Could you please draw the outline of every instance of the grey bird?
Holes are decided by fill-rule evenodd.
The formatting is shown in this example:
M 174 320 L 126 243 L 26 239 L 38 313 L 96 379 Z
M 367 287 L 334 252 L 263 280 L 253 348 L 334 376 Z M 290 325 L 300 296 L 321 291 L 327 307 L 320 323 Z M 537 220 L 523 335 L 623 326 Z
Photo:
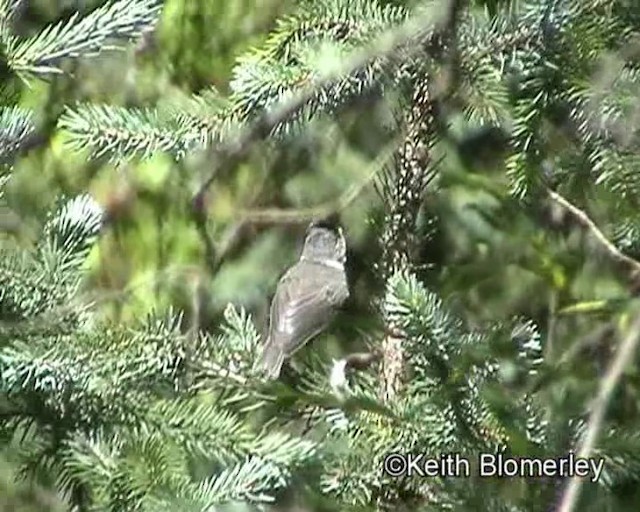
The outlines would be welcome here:
M 349 295 L 345 269 L 346 255 L 346 243 L 341 227 L 335 228 L 325 223 L 310 223 L 306 236 L 300 258 L 280 279 L 271 305 L 269 330 L 258 364 L 268 378 L 275 379 L 279 377 L 284 361 L 327 327 L 335 315 L 337 309 L 345 302 Z

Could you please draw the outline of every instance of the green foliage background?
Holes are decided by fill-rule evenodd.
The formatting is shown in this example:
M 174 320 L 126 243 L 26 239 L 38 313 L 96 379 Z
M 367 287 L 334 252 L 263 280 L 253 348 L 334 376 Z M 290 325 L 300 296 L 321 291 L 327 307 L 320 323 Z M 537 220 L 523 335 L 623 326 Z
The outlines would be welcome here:
M 192 153 L 178 163 L 159 153 L 143 161 L 115 162 L 106 158 L 90 159 L 87 152 L 70 151 L 64 134 L 56 131 L 56 122 L 67 104 L 90 102 L 133 107 L 184 102 L 192 94 L 213 85 L 224 95 L 228 94 L 237 57 L 267 39 L 279 19 L 296 9 L 296 1 L 166 0 L 158 30 L 128 50 L 65 63 L 66 74 L 18 85 L 19 105 L 33 109 L 47 141 L 17 160 L 6 196 L 14 211 L 7 213 L 13 239 L 28 248 L 40 223 L 60 195 L 72 196 L 88 191 L 108 212 L 112 222 L 90 257 L 90 272 L 84 293 L 96 300 L 101 317 L 128 326 L 155 311 L 184 310 L 182 333 L 192 324 L 217 333 L 229 318 L 228 303 L 249 312 L 259 330 L 265 325 L 268 305 L 282 271 L 296 259 L 310 210 L 319 211 L 342 198 L 353 198 L 339 213 L 349 242 L 349 277 L 353 295 L 332 329 L 311 345 L 314 355 L 324 362 L 378 343 L 384 334 L 372 299 L 386 294 L 374 271 L 382 253 L 379 236 L 384 207 L 372 185 L 371 174 L 381 168 L 380 155 L 392 150 L 395 97 L 368 102 L 339 114 L 339 120 L 316 119 L 312 128 L 278 146 L 258 142 L 247 159 L 231 172 L 218 176 L 206 199 L 207 227 L 218 251 L 226 251 L 222 264 L 211 276 L 206 248 L 191 215 L 191 197 L 213 169 L 214 152 Z M 389 301 L 415 312 L 428 330 L 437 293 L 453 316 L 463 317 L 470 330 L 524 316 L 537 324 L 545 337 L 545 358 L 553 362 L 573 344 L 606 323 L 626 326 L 636 294 L 586 235 L 559 215 L 555 219 L 545 197 L 528 197 L 525 208 L 511 196 L 515 168 L 522 163 L 508 158 L 503 143 L 478 127 L 488 118 L 511 126 L 515 122 L 501 105 L 508 87 L 490 74 L 475 78 L 495 95 L 474 96 L 473 83 L 469 87 L 469 108 L 476 116 L 451 115 L 451 131 L 457 140 L 439 140 L 433 151 L 441 160 L 438 189 L 428 191 L 418 219 L 419 258 L 416 273 L 426 288 L 414 281 L 386 283 Z M 574 199 L 588 201 L 591 213 L 611 238 L 632 257 L 640 256 L 633 230 L 607 219 L 619 210 L 618 198 L 634 196 L 633 175 L 620 186 L 585 187 L 591 177 L 584 158 L 561 124 L 536 118 L 536 158 L 564 163 L 568 173 L 560 178 Z M 564 376 L 543 392 L 549 414 L 581 414 L 596 388 L 607 357 L 591 352 L 561 368 Z M 37 487 L 19 486 L 10 463 L 0 465 L 0 510 L 15 510 L 18 502 L 35 510 L 58 510 L 56 501 Z M 611 413 L 625 433 L 628 429 L 630 458 L 637 462 L 638 365 L 630 367 Z M 103 2 L 32 0 L 19 20 L 18 31 L 25 35 L 76 10 L 88 11 Z M 309 510 L 336 509 L 295 481 L 280 503 L 300 503 Z M 637 508 L 637 491 L 624 480 L 613 493 L 620 510 Z M 616 69 L 618 55 L 602 48 L 600 70 Z M 366 419 L 363 431 L 380 429 L 382 440 L 393 427 Z M 495 486 L 496 495 L 517 495 L 519 490 L 504 484 Z M 278 410 L 296 401 L 285 392 L 273 409 Z M 474 2 L 493 12 L 507 2 Z M 457 330 L 438 316 L 435 331 Z M 407 418 L 417 423 L 422 419 L 407 404 Z M 356 481 L 341 491 L 359 497 Z M 638 88 L 631 84 L 628 102 L 638 101 Z M 408 5 L 414 2 L 379 2 L 383 5 Z M 596 37 L 586 29 L 575 38 Z M 252 405 L 263 397 L 241 397 Z M 296 220 L 282 221 L 282 209 Z M 493 390 L 499 402 L 505 390 Z M 346 466 L 359 462 L 345 456 Z M 615 445 L 615 435 L 604 441 Z M 247 215 L 255 220 L 240 224 Z M 178 329 L 162 336 L 177 336 Z M 533 110 L 549 107 L 535 104 Z
M 88 162 L 85 154 L 68 152 L 59 136 L 19 161 L 10 190 L 21 210 L 16 212 L 28 226 L 30 218 L 39 219 L 60 193 L 72 195 L 88 189 L 102 205 L 115 205 L 117 222 L 93 257 L 92 283 L 108 297 L 105 311 L 124 320 L 170 304 L 189 309 L 193 287 L 204 264 L 204 253 L 188 211 L 190 197 L 211 168 L 207 155 L 197 155 L 176 166 L 162 154 L 142 163 L 116 166 L 103 162 Z M 82 100 L 130 106 L 169 102 L 212 85 L 226 92 L 236 56 L 265 38 L 276 19 L 293 6 L 284 2 L 216 2 L 198 0 L 166 2 L 159 31 L 143 47 L 74 63 L 72 76 L 55 77 L 50 84 L 34 82 L 32 89 L 23 91 L 21 105 L 35 107 L 39 116 L 53 124 L 64 105 Z M 349 141 L 355 134 L 363 137 L 364 128 L 354 118 L 344 129 L 330 126 L 326 137 L 299 140 L 280 152 L 261 147 L 252 159 L 216 185 L 209 198 L 210 224 L 216 241 L 226 240 L 241 209 L 266 207 L 307 208 L 325 204 L 365 178 L 370 169 L 371 157 Z M 295 259 L 305 225 L 289 226 L 252 226 L 214 280 L 203 282 L 207 305 L 202 313 L 213 326 L 229 301 L 263 314 L 282 270 Z M 367 235 L 367 214 L 375 200 L 370 187 L 345 214 L 350 244 L 361 260 L 373 242 Z M 48 2 L 30 2 L 25 31 L 55 19 L 73 6 Z M 87 11 L 100 2 L 86 2 Z

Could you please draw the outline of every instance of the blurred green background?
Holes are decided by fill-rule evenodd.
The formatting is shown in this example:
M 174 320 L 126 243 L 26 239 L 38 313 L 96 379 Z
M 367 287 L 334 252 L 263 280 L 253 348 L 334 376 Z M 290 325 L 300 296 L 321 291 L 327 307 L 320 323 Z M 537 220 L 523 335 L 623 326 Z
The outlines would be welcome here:
M 223 263 L 212 272 L 205 244 L 191 217 L 191 198 L 213 169 L 212 154 L 193 154 L 177 164 L 162 154 L 142 162 L 115 165 L 106 159 L 90 161 L 87 154 L 70 151 L 62 135 L 54 133 L 57 119 L 66 105 L 80 101 L 137 107 L 176 102 L 213 85 L 227 95 L 236 57 L 263 41 L 278 19 L 296 7 L 295 0 L 166 0 L 163 16 L 156 33 L 125 51 L 67 64 L 68 75 L 33 82 L 21 92 L 21 105 L 32 108 L 45 132 L 45 143 L 17 161 L 8 199 L 23 223 L 17 235 L 25 245 L 33 240 L 30 235 L 58 197 L 89 191 L 107 210 L 112 222 L 92 256 L 87 292 L 99 302 L 101 314 L 125 322 L 169 305 L 185 312 L 185 321 L 216 331 L 227 302 L 249 309 L 257 327 L 264 330 L 269 303 L 280 275 L 297 257 L 310 212 L 323 211 L 343 199 L 349 203 L 339 213 L 349 243 L 348 268 L 352 296 L 333 328 L 313 348 L 327 358 L 358 349 L 375 340 L 379 319 L 374 310 L 374 299 L 381 296 L 374 269 L 381 253 L 378 239 L 382 205 L 374 189 L 372 177 L 393 138 L 392 99 L 349 109 L 335 122 L 316 120 L 310 129 L 280 145 L 257 143 L 248 159 L 231 172 L 216 178 L 206 199 L 207 230 Z M 443 140 L 435 150 L 434 158 L 442 157 L 440 188 L 427 194 L 420 220 L 421 239 L 418 271 L 424 282 L 473 323 L 521 314 L 537 322 L 543 331 L 553 331 L 555 337 L 547 342 L 547 350 L 557 350 L 593 329 L 602 317 L 562 313 L 562 309 L 577 303 L 623 298 L 629 293 L 612 273 L 603 271 L 602 260 L 579 232 L 548 230 L 549 219 L 536 219 L 510 199 L 502 156 L 491 153 L 492 141 L 473 142 L 472 125 L 453 117 L 453 132 L 468 143 L 462 148 Z M 102 1 L 31 0 L 19 22 L 18 31 L 24 35 L 75 11 L 88 12 Z M 585 384 L 586 378 L 568 380 L 557 391 L 557 402 L 576 390 L 589 397 L 596 382 Z M 600 189 L 593 199 L 595 216 L 605 214 L 612 197 Z M 564 141 L 551 132 L 547 138 L 549 155 L 562 152 Z
M 204 244 L 191 217 L 191 197 L 213 169 L 211 154 L 193 154 L 177 164 L 162 154 L 145 161 L 116 165 L 105 159 L 90 161 L 87 155 L 69 150 L 61 134 L 54 134 L 55 122 L 66 105 L 81 101 L 140 107 L 176 102 L 213 85 L 227 95 L 236 57 L 263 41 L 280 17 L 295 10 L 296 2 L 287 0 L 242 1 L 166 0 L 162 20 L 154 34 L 123 52 L 110 53 L 68 64 L 68 75 L 54 77 L 48 82 L 34 81 L 22 91 L 21 104 L 34 109 L 47 137 L 47 142 L 17 161 L 8 197 L 23 221 L 20 237 L 29 244 L 29 234 L 59 195 L 89 191 L 108 211 L 113 222 L 93 255 L 88 289 L 96 292 L 104 314 L 126 321 L 155 309 L 173 306 L 186 312 L 187 323 L 195 319 L 202 327 L 216 329 L 225 305 L 230 302 L 252 311 L 258 328 L 265 328 L 268 305 L 280 275 L 297 257 L 310 211 L 319 211 L 341 199 L 350 199 L 340 214 L 349 242 L 349 274 L 353 295 L 343 313 L 322 345 L 331 355 L 362 348 L 377 321 L 371 301 L 378 293 L 374 269 L 380 253 L 377 222 L 383 210 L 371 179 L 392 140 L 392 99 L 346 110 L 337 122 L 317 120 L 310 129 L 280 145 L 257 144 L 249 158 L 232 172 L 215 179 L 207 198 L 208 231 L 218 254 L 225 253 L 222 265 L 211 274 Z M 479 319 L 503 318 L 515 312 L 546 324 L 550 304 L 617 297 L 625 293 L 610 275 L 599 272 L 596 259 L 585 265 L 587 255 L 576 250 L 581 239 L 549 236 L 509 201 L 503 160 L 482 149 L 493 145 L 470 140 L 465 155 L 443 141 L 434 155 L 443 156 L 441 188 L 427 197 L 421 219 L 424 235 L 434 230 L 428 219 L 438 217 L 436 233 L 422 244 L 419 270 L 429 286 Z M 89 12 L 101 1 L 27 1 L 18 25 L 18 33 L 27 34 L 74 11 Z M 558 327 L 573 332 L 580 322 L 587 331 L 590 324 L 576 317 Z M 470 131 L 468 123 L 454 118 L 451 126 L 462 136 Z
M 20 237 L 29 244 L 30 235 L 58 197 L 89 191 L 108 211 L 112 221 L 98 249 L 92 255 L 88 290 L 96 292 L 104 314 L 126 321 L 158 308 L 173 306 L 187 312 L 187 321 L 197 312 L 200 325 L 216 328 L 225 305 L 230 302 L 254 312 L 257 326 L 265 327 L 268 304 L 280 274 L 297 258 L 310 210 L 321 210 L 341 197 L 355 197 L 340 215 L 349 239 L 352 285 L 358 290 L 348 308 L 350 321 L 338 323 L 328 350 L 339 351 L 337 338 L 358 344 L 360 330 L 367 327 L 375 239 L 369 227 L 370 212 L 380 203 L 371 184 L 378 150 L 385 145 L 384 134 L 368 134 L 371 116 L 389 116 L 383 105 L 365 119 L 357 112 L 347 115 L 340 125 L 328 123 L 279 147 L 259 144 L 249 159 L 233 172 L 216 180 L 207 197 L 208 231 L 217 251 L 225 252 L 223 263 L 213 275 L 208 271 L 205 246 L 190 216 L 191 197 L 213 168 L 210 154 L 191 155 L 177 164 L 161 154 L 144 161 L 116 165 L 106 159 L 90 161 L 87 154 L 70 151 L 62 135 L 54 133 L 56 120 L 66 105 L 81 101 L 138 107 L 178 102 L 191 94 L 213 86 L 226 95 L 235 59 L 252 46 L 262 42 L 278 18 L 295 8 L 295 2 L 276 0 L 253 1 L 167 0 L 157 31 L 125 52 L 113 52 L 67 64 L 68 76 L 55 76 L 48 82 L 34 81 L 22 91 L 21 104 L 33 109 L 48 141 L 17 161 L 8 193 L 11 204 L 22 220 Z M 25 35 L 76 11 L 90 12 L 100 1 L 28 1 L 16 31 Z M 271 219 L 275 210 L 287 210 L 286 219 Z

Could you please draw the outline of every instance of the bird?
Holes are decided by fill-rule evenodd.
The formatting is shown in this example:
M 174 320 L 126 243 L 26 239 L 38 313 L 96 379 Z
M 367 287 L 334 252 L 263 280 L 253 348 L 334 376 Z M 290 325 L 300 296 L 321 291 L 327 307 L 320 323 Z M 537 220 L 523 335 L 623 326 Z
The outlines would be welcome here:
M 257 365 L 269 379 L 278 379 L 285 360 L 328 327 L 338 310 L 349 297 L 349 292 L 345 267 L 346 259 L 346 241 L 341 227 L 333 225 L 325 221 L 314 221 L 308 226 L 299 260 L 283 274 L 279 281 L 270 307 L 269 326 L 265 343 Z

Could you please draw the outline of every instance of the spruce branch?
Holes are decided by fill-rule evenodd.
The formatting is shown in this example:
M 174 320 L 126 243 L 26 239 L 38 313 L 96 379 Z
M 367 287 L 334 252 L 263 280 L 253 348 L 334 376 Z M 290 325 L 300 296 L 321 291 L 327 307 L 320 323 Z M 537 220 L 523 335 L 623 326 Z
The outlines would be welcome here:
M 369 0 L 351 0 L 346 3 L 333 0 L 321 0 L 314 2 L 310 2 L 293 15 L 281 20 L 264 45 L 251 51 L 242 61 L 293 60 L 296 45 L 311 40 L 322 40 L 353 41 L 359 44 L 366 41 L 369 36 L 398 23 L 406 20 L 406 10 L 400 7 L 389 5 L 381 6 L 378 2 Z
M 189 510 L 213 511 L 220 505 L 234 502 L 269 503 L 275 501 L 274 492 L 285 486 L 292 477 L 294 468 L 315 458 L 314 444 L 308 441 L 276 435 L 261 438 L 262 447 L 260 451 L 266 455 L 251 455 L 236 463 L 225 468 L 199 484 L 190 482 L 178 488 L 176 495 L 161 497 L 152 509 L 174 511 L 179 504 L 183 510 L 186 503 L 192 506 Z
M 6 50 L 7 65 L 18 75 L 26 78 L 30 75 L 44 75 L 63 72 L 59 61 L 70 57 L 93 56 L 104 50 L 113 50 L 119 48 L 111 43 L 120 40 L 129 40 L 140 36 L 153 28 L 162 9 L 162 0 L 117 0 L 105 4 L 82 18 L 76 11 L 70 19 L 47 27 L 37 35 L 23 40 L 14 36 L 9 40 Z
M 2 250 L 0 254 L 0 312 L 3 322 L 11 323 L 12 322 L 26 320 L 43 312 L 68 300 L 68 290 L 63 290 L 43 277 L 42 273 L 29 254 L 14 251 Z M 3 335 L 6 327 L 3 324 Z
M 196 383 L 194 389 L 205 389 L 210 385 L 209 380 L 212 379 L 219 381 L 227 380 L 232 381 L 241 386 L 247 386 L 248 382 L 247 378 L 234 371 L 227 366 L 225 367 L 213 361 L 206 361 L 202 362 L 197 362 L 193 363 L 194 368 L 196 369 L 203 380 L 201 383 Z
M 429 78 L 424 77 L 413 88 L 409 112 L 404 122 L 404 137 L 392 166 L 382 178 L 379 188 L 379 192 L 388 210 L 385 221 L 384 230 L 381 237 L 382 255 L 382 266 L 380 270 L 384 279 L 403 269 L 410 262 L 412 246 L 414 226 L 424 191 L 435 176 L 430 150 L 435 141 L 435 125 L 433 100 L 428 82 Z
M 350 55 L 338 69 L 328 73 L 310 84 L 305 82 L 300 89 L 288 95 L 273 106 L 257 114 L 237 136 L 223 144 L 216 155 L 216 164 L 208 179 L 204 181 L 197 193 L 194 202 L 204 195 L 216 177 L 220 166 L 231 170 L 244 158 L 253 144 L 267 136 L 279 125 L 295 116 L 303 108 L 322 90 L 339 85 L 344 77 L 365 69 L 376 59 L 391 59 L 398 51 L 409 52 L 412 48 L 412 43 L 420 40 L 427 34 L 437 31 L 442 22 L 441 15 L 434 9 L 430 9 L 425 13 L 410 19 L 400 27 L 383 33 L 370 44 Z
M 58 121 L 58 127 L 69 134 L 68 143 L 72 150 L 89 149 L 94 159 L 107 155 L 112 160 L 117 161 L 130 158 L 147 158 L 158 152 L 166 152 L 176 160 L 184 158 L 188 153 L 214 147 L 229 136 L 236 127 L 237 121 L 228 102 L 212 87 L 188 98 L 169 105 L 159 105 L 157 109 L 145 108 L 128 108 L 106 105 L 97 105 L 84 103 L 71 107 L 67 107 Z
M 256 443 L 255 436 L 240 416 L 227 409 L 222 408 L 215 404 L 211 405 L 204 403 L 198 398 L 183 397 L 174 400 L 158 402 L 151 407 L 148 416 L 145 420 L 145 424 L 176 443 L 189 454 L 202 457 L 208 460 L 224 464 L 234 463 L 244 456 L 256 451 Z
M 20 6 L 23 0 L 0 0 L 0 19 L 5 20 L 9 19 L 14 16 L 16 11 Z
M 221 172 L 235 168 L 245 157 L 253 145 L 273 132 L 275 128 L 295 116 L 304 108 L 322 91 L 333 88 L 339 88 L 345 78 L 363 71 L 375 61 L 393 58 L 396 53 L 409 51 L 412 41 L 421 40 L 425 33 L 431 34 L 440 24 L 440 17 L 431 8 L 426 13 L 411 19 L 398 28 L 385 32 L 364 48 L 353 52 L 338 69 L 324 75 L 310 83 L 304 82 L 299 89 L 286 96 L 272 107 L 258 113 L 242 128 L 222 143 L 214 153 L 214 167 L 209 176 L 202 184 L 192 200 L 193 218 L 199 233 L 205 244 L 209 266 L 213 270 L 218 268 L 220 259 L 216 261 L 214 248 L 206 229 L 205 195 L 209 187 Z
M 194 131 L 187 117 L 182 118 L 159 111 L 148 109 L 130 109 L 122 107 L 104 105 L 82 104 L 72 109 L 67 106 L 58 123 L 58 127 L 69 132 L 71 136 L 68 143 L 73 150 L 90 149 L 92 158 L 98 158 L 108 155 L 111 160 L 118 160 L 124 157 L 138 156 L 146 158 L 157 152 L 166 152 L 180 159 L 189 151 L 195 148 L 200 137 L 200 133 Z
M 60 333 L 75 325 L 86 311 L 86 304 L 80 304 L 74 300 L 81 278 L 86 257 L 95 244 L 103 224 L 103 209 L 89 196 L 84 194 L 63 202 L 57 210 L 50 214 L 34 250 L 2 251 L 0 266 L 0 282 L 2 286 L 0 293 L 0 336 L 8 336 L 21 330 L 41 333 L 56 332 Z
M 24 0 L 0 0 L 0 41 L 6 43 L 11 36 L 13 21 L 20 9 L 24 4 Z
M 196 497 L 200 498 L 206 510 L 212 510 L 211 506 L 237 501 L 246 501 L 256 503 L 268 503 L 275 500 L 270 492 L 274 488 L 273 481 L 282 482 L 279 468 L 273 463 L 258 457 L 250 457 L 245 461 L 237 464 L 211 478 L 200 485 Z
M 43 234 L 39 242 L 38 250 L 43 261 L 52 270 L 64 272 L 77 270 L 84 262 L 89 252 L 94 245 L 104 224 L 104 211 L 93 198 L 88 195 L 81 195 L 65 202 L 57 211 L 51 215 L 43 230 Z M 55 269 L 51 268 L 55 263 Z
M 325 73 L 323 53 L 339 61 L 344 57 L 348 59 L 353 49 L 371 42 L 372 38 L 381 32 L 401 25 L 407 18 L 407 10 L 400 7 L 380 5 L 377 0 L 351 0 L 346 2 L 331 0 L 322 0 L 299 9 L 297 13 L 282 21 L 265 44 L 244 56 L 234 70 L 232 85 L 234 102 L 243 119 L 250 119 L 256 111 L 270 108 L 274 103 L 299 89 L 301 85 L 311 85 Z M 322 88 L 318 88 L 303 108 L 275 128 L 272 135 L 286 133 L 311 118 L 318 112 L 334 113 L 342 106 L 354 100 L 364 92 L 373 89 L 379 90 L 385 74 L 386 62 L 382 59 L 373 59 L 369 64 Z
M 16 153 L 24 147 L 35 134 L 35 127 L 33 123 L 31 112 L 18 107 L 0 107 L 0 164 L 4 164 L 9 163 Z
M 384 305 L 387 317 L 404 333 L 403 350 L 411 360 L 412 378 L 403 388 L 402 400 L 417 400 L 420 404 L 437 396 L 442 401 L 432 405 L 443 407 L 449 423 L 441 433 L 453 443 L 475 443 L 486 449 L 504 445 L 509 439 L 505 428 L 483 395 L 483 386 L 489 382 L 501 382 L 498 361 L 481 356 L 477 351 L 493 342 L 499 342 L 504 354 L 510 354 L 515 376 L 526 378 L 535 376 L 542 361 L 541 341 L 536 326 L 530 321 L 519 319 L 482 330 L 470 330 L 461 319 L 446 308 L 441 299 L 422 285 L 415 276 L 398 273 L 389 279 Z M 516 401 L 517 416 L 522 420 L 517 429 L 523 428 L 521 435 L 534 443 L 544 438 L 545 423 L 540 418 L 528 395 L 524 395 Z
M 455 89 L 458 63 L 456 34 L 461 11 L 466 2 L 459 0 L 452 0 L 448 4 L 442 25 L 422 47 L 434 46 L 436 57 L 444 61 L 443 66 L 445 75 L 439 90 L 434 94 L 436 78 L 432 72 L 429 76 L 422 76 L 419 72 L 412 85 L 410 105 L 404 126 L 405 137 L 398 151 L 394 169 L 390 169 L 381 184 L 380 191 L 388 207 L 381 243 L 383 248 L 381 274 L 385 280 L 410 265 L 413 250 L 415 224 L 424 191 L 435 176 L 434 164 L 430 150 L 435 141 L 435 136 L 440 126 L 437 114 L 437 102 L 442 100 Z M 382 341 L 383 363 L 380 371 L 381 395 L 390 401 L 401 388 L 406 365 L 402 348 L 403 332 L 385 317 L 388 335 Z M 441 47 L 445 49 L 442 55 Z
M 586 432 L 577 452 L 577 457 L 586 459 L 591 456 L 601 430 L 612 395 L 626 367 L 634 358 L 637 346 L 640 341 L 640 315 L 638 315 L 631 324 L 625 338 L 621 341 L 616 354 L 600 384 L 598 392 L 592 404 L 592 409 L 588 420 Z M 571 512 L 575 509 L 583 482 L 582 478 L 574 475 L 569 481 L 556 512 Z

